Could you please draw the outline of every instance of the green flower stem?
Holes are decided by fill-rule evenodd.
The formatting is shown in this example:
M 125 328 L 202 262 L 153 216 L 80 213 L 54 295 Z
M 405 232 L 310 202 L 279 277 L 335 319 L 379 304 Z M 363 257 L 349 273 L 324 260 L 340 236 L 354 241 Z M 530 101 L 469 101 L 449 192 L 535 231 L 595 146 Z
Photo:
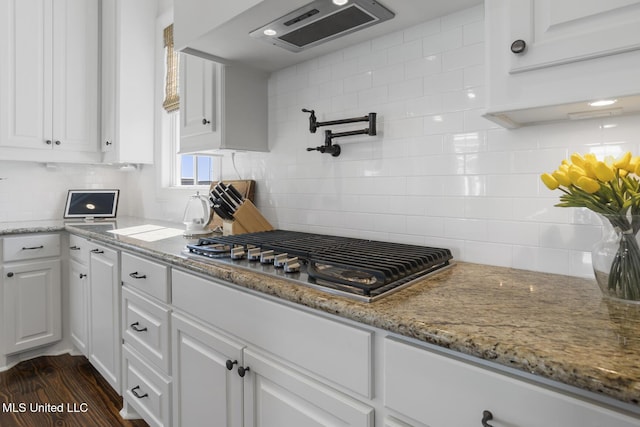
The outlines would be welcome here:
M 629 300 L 640 300 L 640 250 L 634 229 L 625 216 L 616 215 L 608 218 L 613 227 L 620 231 L 620 242 L 610 270 L 608 281 L 608 287 L 613 293 L 621 298 Z

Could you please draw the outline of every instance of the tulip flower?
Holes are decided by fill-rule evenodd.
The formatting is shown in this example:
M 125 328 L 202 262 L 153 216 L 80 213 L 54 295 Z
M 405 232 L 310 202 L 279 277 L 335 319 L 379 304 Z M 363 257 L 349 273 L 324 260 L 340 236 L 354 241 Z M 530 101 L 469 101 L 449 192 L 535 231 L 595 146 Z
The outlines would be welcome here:
M 554 190 L 558 188 L 559 186 L 559 182 L 551 175 L 547 173 L 541 174 L 541 178 L 543 182 L 550 190 Z

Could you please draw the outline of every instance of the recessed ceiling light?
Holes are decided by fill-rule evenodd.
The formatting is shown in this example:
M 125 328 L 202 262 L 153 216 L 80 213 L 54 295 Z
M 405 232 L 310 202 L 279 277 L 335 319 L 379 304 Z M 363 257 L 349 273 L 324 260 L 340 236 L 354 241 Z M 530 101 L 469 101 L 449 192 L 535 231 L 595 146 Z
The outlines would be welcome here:
M 264 34 L 268 36 L 275 36 L 277 34 L 275 30 L 271 29 L 266 29 L 265 31 L 264 29 Z
M 613 104 L 617 102 L 617 100 L 613 99 L 603 99 L 605 100 L 600 100 L 589 103 L 590 106 L 593 107 L 599 107 L 608 106 Z
M 340 6 L 344 5 L 349 1 L 347 0 L 333 0 L 333 3 L 338 6 Z

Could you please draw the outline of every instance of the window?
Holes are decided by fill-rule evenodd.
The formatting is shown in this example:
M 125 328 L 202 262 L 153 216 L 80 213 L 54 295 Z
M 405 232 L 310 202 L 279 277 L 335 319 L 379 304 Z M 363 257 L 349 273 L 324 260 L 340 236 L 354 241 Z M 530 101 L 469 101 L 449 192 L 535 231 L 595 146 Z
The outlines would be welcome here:
M 180 166 L 180 185 L 209 185 L 214 181 L 213 176 L 213 168 L 214 162 L 211 156 L 193 155 L 181 155 Z
M 211 155 L 199 154 L 179 154 L 180 132 L 179 90 L 178 81 L 179 64 L 180 56 L 174 51 L 173 42 L 173 26 L 172 24 L 163 29 L 163 37 L 165 78 L 163 107 L 168 120 L 168 132 L 169 146 L 168 155 L 175 159 L 170 162 L 169 173 L 169 185 L 173 187 L 180 186 L 187 186 L 208 185 L 217 180 L 213 176 L 219 176 L 221 165 L 220 157 Z

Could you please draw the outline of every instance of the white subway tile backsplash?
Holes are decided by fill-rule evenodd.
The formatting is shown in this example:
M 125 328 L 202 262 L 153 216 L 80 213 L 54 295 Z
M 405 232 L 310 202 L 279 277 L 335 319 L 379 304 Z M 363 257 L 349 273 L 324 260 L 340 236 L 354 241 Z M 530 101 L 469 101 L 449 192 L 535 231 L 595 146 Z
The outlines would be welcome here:
M 424 93 L 425 95 L 441 93 L 459 90 L 462 90 L 464 86 L 464 73 L 462 69 L 450 71 L 432 75 L 429 75 L 424 78 Z
M 473 241 L 465 241 L 464 246 L 465 255 L 470 262 L 484 264 L 488 264 L 506 267 L 510 267 L 513 263 L 512 258 L 512 249 L 510 245 L 506 245 Z
M 399 46 L 388 49 L 388 55 L 389 63 L 399 63 L 404 62 L 422 57 L 422 40 L 416 40 L 409 42 L 405 43 Z
M 448 247 L 458 260 L 580 276 L 591 276 L 590 247 L 600 236 L 600 225 L 589 211 L 557 207 L 559 193 L 550 191 L 540 183 L 539 174 L 552 170 L 574 151 L 618 155 L 627 150 L 638 153 L 640 126 L 637 116 L 599 119 L 540 125 L 507 130 L 482 117 L 486 105 L 483 8 L 482 4 L 442 18 L 416 25 L 273 73 L 269 84 L 269 154 L 253 153 L 235 157 L 240 173 L 257 178 L 260 207 L 272 222 L 283 228 L 376 239 Z M 298 112 L 301 107 L 314 108 L 320 122 L 378 112 L 378 136 L 355 136 L 333 140 L 343 148 L 339 158 L 304 151 L 305 147 L 322 145 L 324 128 L 314 135 L 308 132 L 306 117 Z M 349 126 L 333 126 L 333 132 L 364 128 L 364 122 Z M 0 203 L 0 218 L 6 208 Z
M 423 80 L 420 78 L 414 78 L 414 79 L 396 82 L 389 84 L 389 98 L 391 101 L 398 100 L 402 100 L 412 98 L 419 96 L 423 93 Z
M 438 53 L 437 55 L 431 55 L 426 57 L 422 57 L 409 61 L 405 63 L 405 75 L 407 79 L 410 79 L 418 77 L 422 77 L 436 74 L 441 72 L 441 57 Z
M 398 31 L 377 38 L 372 41 L 372 49 L 373 51 L 395 47 L 402 45 L 404 36 L 402 31 Z
M 482 42 L 484 41 L 484 23 L 481 21 L 477 21 L 464 25 L 463 30 L 463 45 L 469 45 Z
M 386 67 L 377 69 L 372 72 L 372 82 L 373 86 L 388 85 L 394 83 L 401 82 L 405 80 L 405 69 L 404 64 L 395 64 Z
M 443 70 L 447 71 L 451 70 L 460 69 L 471 66 L 479 65 L 484 63 L 484 43 L 479 43 L 477 44 L 464 46 L 460 48 L 443 52 Z

